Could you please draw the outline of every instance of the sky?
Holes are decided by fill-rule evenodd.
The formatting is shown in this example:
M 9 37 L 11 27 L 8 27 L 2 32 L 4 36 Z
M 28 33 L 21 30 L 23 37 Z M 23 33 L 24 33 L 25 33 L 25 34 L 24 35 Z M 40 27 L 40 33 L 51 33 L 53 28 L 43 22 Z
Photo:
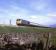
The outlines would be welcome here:
M 36 23 L 43 25 L 48 26 L 56 24 L 56 0 L 0 0 L 0 24 L 9 24 L 9 20 L 11 20 L 13 25 L 17 24 L 16 23 L 16 20 L 17 18 L 20 19 L 18 18 L 30 21 Z

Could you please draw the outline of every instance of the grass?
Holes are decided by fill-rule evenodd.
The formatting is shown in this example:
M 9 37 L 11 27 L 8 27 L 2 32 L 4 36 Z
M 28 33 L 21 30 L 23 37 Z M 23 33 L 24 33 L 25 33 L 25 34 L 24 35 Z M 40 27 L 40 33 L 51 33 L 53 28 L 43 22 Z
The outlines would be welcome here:
M 28 32 L 26 33 L 31 32 L 35 32 L 33 33 L 42 32 L 56 32 L 56 29 L 54 28 L 45 28 L 33 27 L 16 27 L 4 26 L 0 26 L 0 32 L 19 32 L 17 33 L 24 32 L 22 33 Z
M 49 29 L 44 28 L 46 29 L 40 29 L 32 27 L 24 27 L 26 28 L 18 27 L 19 28 L 15 27 L 5 26 L 0 26 L 0 32 L 36 32 L 40 31 L 41 32 L 45 32 L 52 31 Z

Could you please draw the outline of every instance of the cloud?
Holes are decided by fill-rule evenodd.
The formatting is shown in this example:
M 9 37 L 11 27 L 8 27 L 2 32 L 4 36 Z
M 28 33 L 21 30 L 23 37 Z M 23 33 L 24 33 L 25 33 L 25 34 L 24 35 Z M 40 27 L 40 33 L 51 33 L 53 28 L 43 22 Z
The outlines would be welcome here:
M 47 16 L 56 17 L 56 12 L 52 12 L 47 14 L 49 15 Z
M 39 15 L 35 16 L 30 16 L 29 19 L 32 23 L 33 22 L 38 23 L 42 25 L 47 25 L 47 26 L 51 25 L 55 23 L 54 19 L 51 19 L 53 18 L 46 16 L 42 16 Z
M 55 21 L 56 21 L 56 12 L 50 12 L 52 13 L 48 13 L 47 16 L 51 18 Z
M 48 7 L 48 2 L 47 4 L 45 0 L 36 0 L 32 2 L 31 1 L 30 6 L 31 8 L 38 11 L 43 11 L 47 9 Z

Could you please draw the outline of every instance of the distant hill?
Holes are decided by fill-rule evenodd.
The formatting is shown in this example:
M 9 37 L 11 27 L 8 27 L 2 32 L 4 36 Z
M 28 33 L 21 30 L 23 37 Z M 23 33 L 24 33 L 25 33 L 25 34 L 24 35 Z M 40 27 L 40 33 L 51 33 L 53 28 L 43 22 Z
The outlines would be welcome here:
M 52 24 L 54 25 L 50 25 L 50 27 L 55 28 L 56 28 L 56 24 Z

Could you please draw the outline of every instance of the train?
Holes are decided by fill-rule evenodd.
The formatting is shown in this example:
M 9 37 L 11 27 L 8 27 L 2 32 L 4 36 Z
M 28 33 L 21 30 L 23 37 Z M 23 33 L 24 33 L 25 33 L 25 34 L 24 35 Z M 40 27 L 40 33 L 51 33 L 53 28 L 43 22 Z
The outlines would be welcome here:
M 21 19 L 17 19 L 16 21 L 16 25 L 21 26 L 37 26 L 37 24 L 26 20 Z
M 36 27 L 40 27 L 49 28 L 49 27 L 36 23 L 25 20 L 21 19 L 16 19 L 16 25 L 19 26 L 29 26 Z

